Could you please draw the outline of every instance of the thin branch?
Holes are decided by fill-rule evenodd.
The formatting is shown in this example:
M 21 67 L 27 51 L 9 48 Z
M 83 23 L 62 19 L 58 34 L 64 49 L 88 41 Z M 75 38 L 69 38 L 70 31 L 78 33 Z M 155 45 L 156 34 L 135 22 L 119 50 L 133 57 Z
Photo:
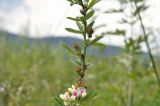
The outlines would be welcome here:
M 146 32 L 142 19 L 140 12 L 138 12 L 138 16 L 141 26 L 144 36 L 144 38 L 148 51 L 150 57 L 153 67 L 155 75 L 156 76 L 159 87 L 160 87 L 160 79 L 156 65 L 154 58 L 152 54 L 150 46 L 148 41 L 148 37 L 146 33 Z M 136 8 L 137 10 L 138 8 L 138 6 L 136 0 L 134 0 L 134 1 Z

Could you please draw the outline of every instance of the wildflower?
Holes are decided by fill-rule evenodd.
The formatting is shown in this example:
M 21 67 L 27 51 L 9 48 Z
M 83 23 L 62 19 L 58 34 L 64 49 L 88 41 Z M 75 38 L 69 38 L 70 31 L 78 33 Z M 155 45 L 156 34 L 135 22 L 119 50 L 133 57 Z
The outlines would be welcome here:
M 87 95 L 86 90 L 84 87 L 80 87 L 76 88 L 73 84 L 71 88 L 68 88 L 68 91 L 63 94 L 60 94 L 60 98 L 63 100 L 64 104 L 64 105 L 68 105 L 72 103 L 76 100 L 81 99 L 79 98 L 83 98 Z
M 77 17 L 76 21 L 80 19 L 81 22 L 77 22 L 77 25 L 80 30 L 81 33 L 78 33 L 80 32 L 73 29 L 69 28 L 70 30 L 69 31 L 67 27 L 66 29 L 69 33 L 70 32 L 82 34 L 83 38 L 82 46 L 75 42 L 73 46 L 73 52 L 72 53 L 75 57 L 77 59 L 81 61 L 74 62 L 78 65 L 75 70 L 79 75 L 79 77 L 75 85 L 72 85 L 72 87 L 68 88 L 67 92 L 64 93 L 59 95 L 61 99 L 65 106 L 72 106 L 74 105 L 79 106 L 82 99 L 83 101 L 84 97 L 86 97 L 87 94 L 84 82 L 83 81 L 84 76 L 85 74 L 85 70 L 89 68 L 89 67 L 86 62 L 86 60 L 87 48 L 95 43 L 102 38 L 103 38 L 103 36 L 99 38 L 97 37 L 90 43 L 91 40 L 90 39 L 92 36 L 94 32 L 93 27 L 94 21 L 92 22 L 88 25 L 88 21 L 87 20 L 93 16 L 94 11 L 91 8 L 99 1 L 93 0 L 94 1 L 87 0 L 76 0 L 76 3 L 75 0 L 68 0 L 71 4 L 72 5 L 77 4 L 81 6 L 80 12 L 82 16 L 81 17 Z M 66 49 L 70 51 L 72 50 L 68 46 Z M 68 19 L 74 20 L 76 19 L 72 18 L 74 19 L 70 18 Z M 90 10 L 91 13 L 87 12 Z M 59 102 L 58 99 L 57 102 Z M 90 1 L 90 3 L 88 2 Z
M 86 95 L 86 89 L 82 87 L 78 88 L 77 88 L 76 92 L 74 92 L 74 95 L 78 97 L 85 97 Z
M 0 92 L 4 92 L 5 90 L 4 86 L 1 86 L 0 84 Z

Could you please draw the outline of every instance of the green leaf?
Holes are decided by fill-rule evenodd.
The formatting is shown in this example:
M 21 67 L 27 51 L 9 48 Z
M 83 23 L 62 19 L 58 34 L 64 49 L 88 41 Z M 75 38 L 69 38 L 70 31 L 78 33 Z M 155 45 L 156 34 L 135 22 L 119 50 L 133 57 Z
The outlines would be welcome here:
M 64 104 L 62 100 L 58 97 L 57 98 L 56 96 L 55 101 L 57 105 L 58 106 L 64 106 Z
M 79 34 L 83 34 L 81 31 L 70 28 L 65 28 L 66 31 L 73 33 Z
M 138 7 L 133 14 L 135 16 L 139 13 L 148 9 L 150 7 L 145 5 L 145 4 L 140 5 L 142 6 L 138 6 Z
M 86 21 L 87 20 L 93 16 L 94 15 L 94 11 L 92 9 L 85 17 Z
M 78 3 L 80 1 L 78 0 L 71 0 Z
M 70 6 L 72 6 L 77 3 L 72 2 L 71 1 Z
M 89 3 L 88 8 L 88 9 L 92 8 L 95 4 L 101 1 L 102 0 L 93 0 Z
M 83 26 L 80 22 L 76 21 L 77 27 L 78 25 L 79 30 L 83 32 Z
M 70 2 L 70 6 L 72 6 L 76 4 L 78 4 L 80 3 L 78 2 L 82 0 L 66 0 Z
M 134 38 L 130 38 L 129 40 L 130 46 L 134 46 L 135 42 L 133 39 Z
M 68 0 L 66 1 L 73 2 L 72 0 Z
M 70 17 L 66 17 L 69 19 L 75 21 L 83 21 L 82 18 L 83 17 L 75 17 L 77 18 Z
M 98 46 L 102 47 L 106 47 L 108 46 L 104 44 L 99 42 L 97 42 L 92 45 L 94 46 Z
M 124 36 L 126 34 L 125 30 L 116 29 L 115 31 L 111 31 L 106 33 L 106 34 L 115 35 L 120 35 Z
M 93 27 L 93 26 L 95 22 L 95 21 L 91 22 L 87 27 Z
M 143 42 L 143 39 L 141 35 L 140 35 L 137 40 L 138 44 L 139 43 Z
M 97 37 L 88 44 L 90 45 L 94 45 L 92 44 L 98 43 L 96 42 L 103 38 L 103 36 L 99 36 Z
M 85 101 L 90 99 L 94 99 L 97 95 L 97 92 L 95 91 L 91 91 L 87 93 L 89 94 L 85 95 L 87 96 L 85 97 L 80 101 Z
M 76 54 L 74 52 L 68 45 L 64 44 L 63 45 L 63 46 L 69 53 L 74 54 Z
M 124 24 L 128 23 L 130 22 L 126 19 L 122 18 L 121 21 L 120 21 L 117 23 Z
M 92 64 L 87 64 L 86 67 L 86 69 L 88 69 L 92 67 L 94 65 Z
M 118 13 L 123 12 L 123 9 L 111 9 L 104 12 L 105 13 Z
M 72 0 L 66 0 L 70 2 L 70 6 L 74 6 L 72 5 L 76 4 L 78 3 Z
M 134 19 L 131 21 L 130 21 L 126 19 L 122 18 L 122 20 L 117 23 L 123 24 L 127 24 L 134 25 L 138 20 L 139 22 L 139 18 Z
M 80 61 L 76 59 L 72 59 L 71 62 L 75 63 L 74 64 L 82 66 L 82 63 Z
M 86 97 L 91 98 L 95 98 L 93 97 L 97 96 L 97 92 L 95 91 L 90 91 L 87 95 Z

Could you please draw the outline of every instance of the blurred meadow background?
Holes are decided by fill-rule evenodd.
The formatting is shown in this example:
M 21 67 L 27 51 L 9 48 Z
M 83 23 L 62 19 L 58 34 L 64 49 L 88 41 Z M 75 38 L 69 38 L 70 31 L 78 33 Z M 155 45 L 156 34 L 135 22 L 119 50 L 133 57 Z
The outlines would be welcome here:
M 71 55 L 63 48 L 62 44 L 65 43 L 71 47 L 76 42 L 82 43 L 81 36 L 69 33 L 64 29 L 67 27 L 76 27 L 76 24 L 65 18 L 68 16 L 74 16 L 79 15 L 79 8 L 75 6 L 70 7 L 67 0 L 0 0 L 0 106 L 55 106 L 54 102 L 54 98 L 64 91 L 75 82 L 77 75 L 74 71 L 75 65 L 70 61 Z M 88 90 L 94 90 L 98 93 L 95 99 L 87 102 L 85 106 L 160 106 L 160 91 L 150 58 L 148 51 L 141 35 L 143 35 L 139 21 L 135 18 L 137 13 L 135 13 L 136 9 L 133 4 L 125 3 L 124 0 L 103 0 L 94 7 L 96 14 L 94 18 L 96 19 L 95 28 L 95 36 L 100 35 L 104 35 L 104 38 L 100 42 L 106 44 L 101 46 L 94 46 L 87 50 L 87 61 L 93 64 L 93 67 L 86 71 L 85 81 Z M 141 12 L 148 37 L 148 39 L 158 72 L 160 77 L 160 25 L 159 20 L 160 16 L 159 12 L 160 6 L 160 2 L 157 0 L 141 0 L 146 6 Z

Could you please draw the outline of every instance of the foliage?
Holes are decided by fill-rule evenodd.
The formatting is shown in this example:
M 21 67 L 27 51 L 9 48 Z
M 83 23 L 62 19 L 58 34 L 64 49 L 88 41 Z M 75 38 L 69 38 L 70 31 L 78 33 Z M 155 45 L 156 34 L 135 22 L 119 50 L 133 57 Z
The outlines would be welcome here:
M 76 34 L 82 35 L 83 39 L 82 45 L 76 42 L 75 43 L 72 48 L 63 43 L 63 46 L 71 55 L 74 65 L 68 62 L 68 57 L 64 55 L 63 50 L 58 47 L 54 49 L 40 43 L 31 45 L 27 41 L 25 45 L 20 45 L 5 43 L 5 40 L 2 35 L 0 41 L 1 41 L 0 50 L 1 50 L 0 57 L 0 105 L 5 106 L 55 106 L 53 105 L 60 106 L 68 105 L 71 106 L 75 105 L 90 106 L 98 106 L 96 105 L 105 106 L 122 106 L 126 105 L 129 106 L 133 105 L 138 106 L 160 106 L 160 100 L 159 102 L 160 95 L 159 90 L 156 83 L 153 69 L 149 65 L 147 58 L 142 58 L 144 54 L 140 54 L 141 48 L 141 43 L 145 41 L 147 44 L 152 62 L 154 66 L 154 60 L 149 47 L 148 39 L 148 35 L 145 30 L 142 20 L 141 13 L 148 9 L 148 6 L 146 6 L 144 0 L 118 0 L 123 5 L 134 4 L 135 8 L 130 17 L 123 18 L 120 22 L 120 24 L 127 24 L 131 26 L 135 25 L 139 20 L 144 33 L 136 38 L 129 37 L 125 39 L 125 54 L 121 56 L 109 57 L 101 58 L 87 55 L 87 61 L 86 58 L 87 48 L 91 46 L 100 46 L 105 47 L 106 45 L 98 42 L 105 35 L 115 35 L 126 36 L 126 31 L 122 29 L 117 29 L 114 31 L 109 31 L 105 32 L 102 36 L 93 36 L 94 30 L 94 25 L 95 21 L 91 20 L 95 13 L 92 7 L 101 0 L 84 0 L 86 1 L 78 0 L 68 0 L 71 6 L 75 5 L 79 5 L 82 9 L 80 11 L 81 15 L 75 18 L 71 17 L 66 17 L 76 23 L 78 29 L 72 28 L 66 28 L 67 31 Z M 117 13 L 124 12 L 125 8 L 118 9 L 113 9 L 105 11 L 106 14 L 113 13 Z M 82 92 L 75 98 L 70 98 L 74 100 L 68 102 L 64 96 L 74 96 L 73 90 L 77 92 Z M 75 84 L 70 89 L 70 86 L 76 77 L 79 77 Z M 64 94 L 57 97 L 60 93 L 67 89 L 69 87 L 68 91 Z M 90 69 L 93 65 L 87 62 L 93 60 L 96 65 Z M 86 94 L 86 91 L 87 88 L 92 89 L 97 91 L 97 92 L 89 90 Z M 71 71 L 75 65 L 75 72 Z M 159 63 L 160 59 L 157 57 L 157 63 Z M 55 100 L 55 104 L 53 104 L 53 100 Z M 160 68 L 159 66 L 156 67 Z
M 2 52 L 1 50 L 0 57 L 0 88 L 5 86 L 5 91 L 0 93 L 0 104 L 3 106 L 7 106 L 2 104 L 8 104 L 8 106 L 56 106 L 53 103 L 54 97 L 59 94 L 71 85 L 73 80 L 76 78 L 76 74 L 72 71 L 74 65 L 68 61 L 68 57 L 63 52 L 63 47 L 54 48 L 50 48 L 42 44 L 33 45 L 27 44 L 21 45 L 9 44 L 0 45 Z M 88 61 L 91 61 L 96 64 L 90 69 L 86 73 L 86 82 L 89 88 L 87 89 L 97 90 L 98 95 L 93 98 L 93 100 L 87 100 L 83 106 L 106 106 L 104 105 L 113 106 L 124 106 L 123 101 L 126 101 L 127 96 L 126 92 L 127 80 L 130 75 L 134 81 L 136 88 L 134 91 L 135 98 L 134 99 L 134 106 L 160 106 L 159 97 L 159 92 L 155 78 L 151 70 L 144 64 L 142 58 L 137 64 L 134 69 L 135 69 L 132 75 L 128 74 L 123 65 L 119 63 L 117 59 L 111 56 L 103 58 L 91 56 L 88 55 Z M 133 57 L 138 60 L 139 60 L 142 56 L 138 57 Z M 157 58 L 157 63 L 159 63 L 160 59 Z
M 93 45 L 100 46 L 104 46 L 104 44 L 100 43 L 98 43 L 99 40 L 103 38 L 103 36 L 97 36 L 93 39 L 91 39 L 93 36 L 94 31 L 93 26 L 95 22 L 96 21 L 90 21 L 90 20 L 94 15 L 95 12 L 94 11 L 92 8 L 95 4 L 99 2 L 101 0 L 67 0 L 69 1 L 71 6 L 75 5 L 76 4 L 80 6 L 81 7 L 80 14 L 81 12 L 81 16 L 77 16 L 76 18 L 70 17 L 66 17 L 69 19 L 76 22 L 78 29 L 68 28 L 66 28 L 66 31 L 76 34 L 78 34 L 82 35 L 83 39 L 82 45 L 76 42 L 73 44 L 73 48 L 71 48 L 65 44 L 63 44 L 64 48 L 74 57 L 72 60 L 73 64 L 74 62 L 76 66 L 75 71 L 79 76 L 75 84 L 71 85 L 73 86 L 69 88 L 68 89 L 64 94 L 60 94 L 60 98 L 56 97 L 55 100 L 57 104 L 57 106 L 77 106 L 82 105 L 85 100 L 95 96 L 95 94 L 94 92 L 90 94 L 88 93 L 87 95 L 86 85 L 84 81 L 85 71 L 91 67 L 90 63 L 87 63 L 86 60 L 87 48 L 90 48 L 88 47 Z

